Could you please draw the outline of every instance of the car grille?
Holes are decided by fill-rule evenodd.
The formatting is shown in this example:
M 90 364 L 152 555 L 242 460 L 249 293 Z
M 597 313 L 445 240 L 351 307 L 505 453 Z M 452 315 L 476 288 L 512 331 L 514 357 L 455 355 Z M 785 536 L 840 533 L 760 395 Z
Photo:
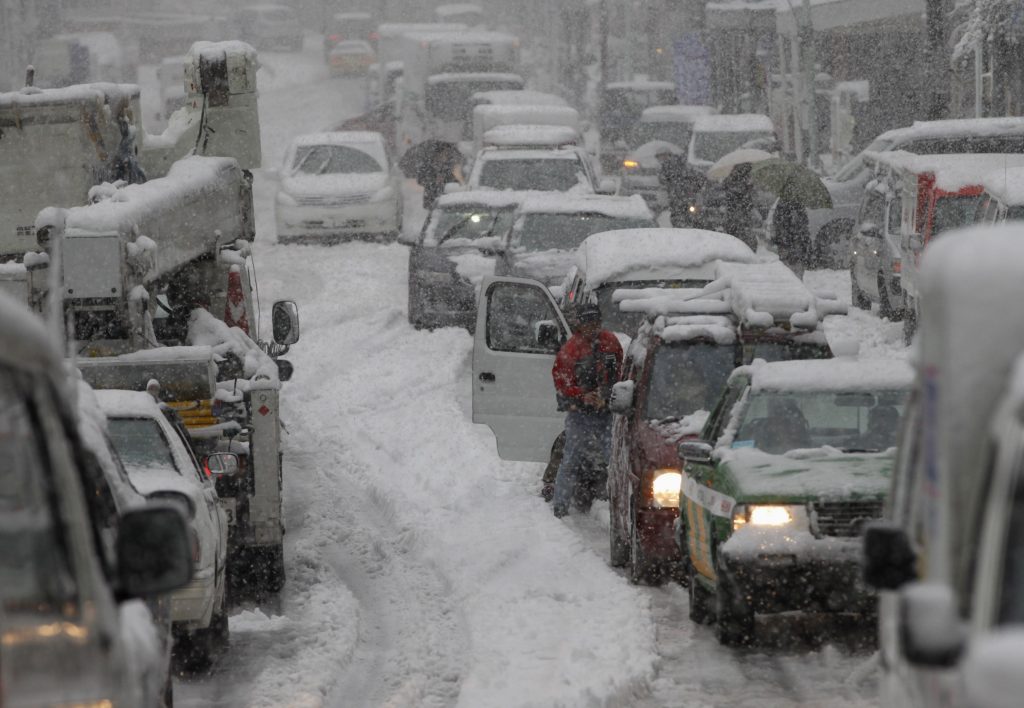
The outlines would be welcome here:
M 811 530 L 816 536 L 855 537 L 859 536 L 865 523 L 882 517 L 883 504 L 882 500 L 865 500 L 861 501 L 810 502 L 809 507 L 811 519 Z
M 369 201 L 370 197 L 370 193 L 363 193 L 359 194 L 346 195 L 338 196 L 334 195 L 316 196 L 304 196 L 295 198 L 298 204 L 306 206 L 342 206 L 365 203 Z

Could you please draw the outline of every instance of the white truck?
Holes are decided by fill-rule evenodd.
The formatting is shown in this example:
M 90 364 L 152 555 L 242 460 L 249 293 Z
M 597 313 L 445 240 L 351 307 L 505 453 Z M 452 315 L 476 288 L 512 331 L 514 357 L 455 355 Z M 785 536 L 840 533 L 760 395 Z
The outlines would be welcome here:
M 994 227 L 977 226 L 944 235 L 923 254 L 920 276 L 920 327 L 916 360 L 917 381 L 906 410 L 885 522 L 868 527 L 865 537 L 865 578 L 880 590 L 879 627 L 883 706 L 945 706 L 998 707 L 1019 705 L 1024 685 L 1019 668 L 1020 649 L 1024 646 L 1024 599 L 1021 554 L 1024 525 L 1024 317 L 1016 305 L 1024 296 L 1019 264 L 1024 256 L 1024 230 L 1018 222 Z
M 404 36 L 403 45 L 404 70 L 400 114 L 399 151 L 428 139 L 436 139 L 454 143 L 472 138 L 473 94 L 483 91 L 523 89 L 525 80 L 519 75 L 519 40 L 512 35 L 496 32 L 463 31 L 459 32 L 413 32 Z
M 0 285 L 37 311 L 67 324 L 69 338 L 89 361 L 82 367 L 96 388 L 147 388 L 150 379 L 158 379 L 166 401 L 178 409 L 202 451 L 236 453 L 239 465 L 234 469 L 213 469 L 222 500 L 232 520 L 231 555 L 239 568 L 256 570 L 256 579 L 273 591 L 284 583 L 279 402 L 280 381 L 289 378 L 291 365 L 278 358 L 298 337 L 298 314 L 293 302 L 274 303 L 273 314 L 274 343 L 258 343 L 258 316 L 250 283 L 250 245 L 255 235 L 250 168 L 260 165 L 260 151 L 255 79 L 256 53 L 243 43 L 194 44 L 184 71 L 189 104 L 174 114 L 163 136 L 144 136 L 138 124 L 138 88 L 130 85 L 92 85 L 0 95 L 0 177 L 6 186 L 0 205 Z

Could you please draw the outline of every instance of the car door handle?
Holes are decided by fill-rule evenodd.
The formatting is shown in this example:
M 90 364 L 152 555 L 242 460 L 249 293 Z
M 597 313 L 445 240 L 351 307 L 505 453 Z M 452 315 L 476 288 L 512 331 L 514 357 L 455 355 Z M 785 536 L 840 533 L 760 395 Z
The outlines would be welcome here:
M 496 382 L 496 377 L 494 373 L 486 372 L 481 372 L 478 379 L 482 382 L 489 382 L 491 383 Z

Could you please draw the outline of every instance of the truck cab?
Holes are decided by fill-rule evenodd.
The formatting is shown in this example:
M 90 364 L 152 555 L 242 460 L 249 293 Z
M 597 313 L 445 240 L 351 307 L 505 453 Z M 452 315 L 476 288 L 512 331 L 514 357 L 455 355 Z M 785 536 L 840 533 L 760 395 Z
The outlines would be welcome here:
M 915 383 L 904 419 L 884 522 L 869 528 L 864 539 L 865 579 L 880 591 L 879 626 L 882 702 L 887 705 L 924 706 L 946 705 L 999 706 L 1017 705 L 1022 687 L 1019 670 L 1006 663 L 1019 654 L 1006 648 L 1020 642 L 1019 568 L 1021 489 L 1021 356 L 1024 351 L 1024 319 L 1009 304 L 1024 298 L 1024 284 L 1017 265 L 1024 256 L 1021 225 L 1011 222 L 997 227 L 971 227 L 951 233 L 931 246 L 921 260 L 919 290 L 922 303 Z M 978 317 L 985 312 L 999 313 L 999 317 Z

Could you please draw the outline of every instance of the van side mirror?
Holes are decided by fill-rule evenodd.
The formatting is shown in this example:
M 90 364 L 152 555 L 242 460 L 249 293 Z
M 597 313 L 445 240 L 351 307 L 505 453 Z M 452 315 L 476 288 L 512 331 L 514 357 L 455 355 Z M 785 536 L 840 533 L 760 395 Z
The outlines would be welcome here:
M 282 359 L 274 359 L 278 369 L 278 379 L 282 382 L 288 382 L 292 377 L 294 369 L 292 364 L 290 361 Z
M 900 598 L 900 642 L 904 656 L 909 663 L 920 667 L 945 668 L 955 665 L 962 654 L 966 644 L 966 629 L 958 613 L 955 594 L 947 584 L 935 582 L 913 582 L 902 591 Z
M 548 321 L 537 322 L 535 338 L 538 345 L 546 349 L 553 351 L 557 351 L 561 345 L 561 332 L 556 322 Z
M 193 571 L 190 539 L 185 520 L 178 508 L 169 504 L 151 503 L 145 507 L 128 511 L 121 517 L 118 533 L 117 546 L 119 589 L 122 598 L 143 598 L 166 593 L 186 585 L 191 580 Z
M 611 397 L 608 406 L 612 413 L 623 415 L 629 414 L 633 410 L 634 400 L 635 382 L 631 380 L 626 381 L 621 381 L 613 384 L 611 391 Z
M 909 539 L 903 528 L 891 522 L 877 521 L 869 524 L 865 527 L 863 539 L 863 572 L 865 581 L 869 586 L 879 590 L 896 590 L 916 578 L 916 554 L 911 547 Z
M 678 450 L 678 454 L 682 462 L 700 464 L 710 464 L 712 461 L 713 446 L 705 441 L 688 441 L 680 443 Z
M 279 301 L 274 303 L 272 310 L 272 330 L 275 343 L 286 346 L 296 343 L 300 337 L 299 315 L 297 305 L 291 301 Z
M 219 476 L 223 475 L 230 476 L 235 475 L 239 471 L 240 465 L 239 459 L 237 455 L 233 453 L 218 452 L 207 456 L 203 459 L 204 469 L 210 476 Z

